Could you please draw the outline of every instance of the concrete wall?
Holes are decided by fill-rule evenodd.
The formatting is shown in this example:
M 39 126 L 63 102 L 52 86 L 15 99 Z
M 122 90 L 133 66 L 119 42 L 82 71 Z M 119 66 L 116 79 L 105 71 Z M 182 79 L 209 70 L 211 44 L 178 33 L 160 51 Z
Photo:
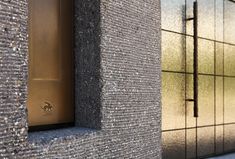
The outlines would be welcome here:
M 75 40 L 76 68 L 76 127 L 59 130 L 40 132 L 28 133 L 26 104 L 27 94 L 28 57 L 27 36 L 27 0 L 2 0 L 0 3 L 0 158 L 94 158 L 161 158 L 161 115 L 160 92 L 161 78 L 160 57 L 161 53 L 160 48 L 160 0 L 76 0 L 75 22 L 76 22 L 75 30 L 76 34 Z

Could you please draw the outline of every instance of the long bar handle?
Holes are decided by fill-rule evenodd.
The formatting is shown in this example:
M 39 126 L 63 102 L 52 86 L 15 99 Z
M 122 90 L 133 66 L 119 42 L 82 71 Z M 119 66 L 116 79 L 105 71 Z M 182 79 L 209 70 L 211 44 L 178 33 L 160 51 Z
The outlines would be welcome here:
M 194 95 L 193 99 L 186 99 L 186 101 L 193 102 L 194 102 L 193 110 L 194 112 L 193 116 L 197 118 L 199 116 L 198 109 L 198 3 L 196 0 L 193 5 L 193 16 L 195 17 L 186 19 L 188 21 L 194 20 L 193 21 L 193 28 L 194 34 L 193 36 L 194 42 L 193 46 L 194 45 L 193 62 L 193 89 Z
M 198 117 L 199 116 L 198 113 L 198 3 L 199 2 L 195 1 L 193 7 L 193 12 L 194 16 L 193 20 L 194 36 L 193 35 L 194 39 L 194 56 L 193 54 L 194 60 L 193 58 L 194 63 L 193 64 L 194 68 L 193 79 L 194 82 L 193 83 L 194 87 L 193 85 L 194 91 L 194 117 Z

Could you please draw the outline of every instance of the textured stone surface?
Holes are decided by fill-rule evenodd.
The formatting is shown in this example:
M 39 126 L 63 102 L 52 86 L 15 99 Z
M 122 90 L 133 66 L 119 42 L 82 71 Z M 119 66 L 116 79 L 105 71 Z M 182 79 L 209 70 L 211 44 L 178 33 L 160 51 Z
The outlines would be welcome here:
M 76 0 L 76 13 L 75 17 L 76 23 L 75 51 L 76 57 L 76 123 L 77 127 L 69 129 L 57 130 L 46 132 L 27 133 L 27 114 L 26 110 L 27 86 L 27 66 L 28 60 L 27 53 L 27 0 L 2 0 L 0 3 L 0 158 L 88 158 L 161 158 L 161 144 L 160 140 L 161 132 L 160 86 L 161 82 L 160 77 L 161 73 L 160 64 L 160 7 L 159 0 Z M 87 127 L 92 129 L 83 129 L 78 127 Z

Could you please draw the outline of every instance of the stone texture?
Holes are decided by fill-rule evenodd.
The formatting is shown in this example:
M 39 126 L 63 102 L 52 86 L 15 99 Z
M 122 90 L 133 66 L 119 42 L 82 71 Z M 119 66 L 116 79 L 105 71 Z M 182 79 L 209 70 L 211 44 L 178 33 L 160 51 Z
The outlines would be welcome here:
M 28 62 L 27 21 L 27 0 L 2 0 L 0 3 L 0 158 L 15 158 L 19 159 L 38 158 L 149 158 L 161 158 L 161 115 L 160 100 L 161 81 L 160 54 L 161 56 L 160 43 L 161 39 L 160 32 L 160 0 L 76 0 L 75 24 L 76 84 L 76 127 L 73 128 L 41 132 L 28 133 L 27 129 L 27 110 L 26 110 Z M 88 129 L 80 127 L 87 127 Z

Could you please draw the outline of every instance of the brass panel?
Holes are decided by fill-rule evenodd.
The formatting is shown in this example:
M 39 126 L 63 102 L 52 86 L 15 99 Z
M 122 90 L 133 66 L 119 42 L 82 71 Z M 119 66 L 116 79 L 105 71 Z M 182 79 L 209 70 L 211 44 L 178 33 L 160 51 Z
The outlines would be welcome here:
M 186 72 L 191 73 L 193 73 L 193 52 L 194 48 L 193 43 L 193 38 L 189 36 L 186 36 Z
M 224 47 L 223 43 L 218 43 L 217 41 L 216 46 L 216 56 L 215 54 L 216 58 L 216 75 L 222 75 L 224 74 L 223 70 L 224 72 L 223 68 L 224 70 L 223 64 L 224 66 L 224 57 L 223 59 L 224 53 Z
M 235 50 L 235 46 L 233 45 L 224 44 L 224 74 L 228 76 L 235 76 L 235 52 L 234 54 Z
M 185 36 L 183 35 L 178 34 L 164 31 L 162 31 L 162 69 L 164 70 L 173 71 L 177 71 L 184 72 L 185 70 L 185 48 L 184 44 L 185 42 Z
M 185 20 L 184 22 L 185 16 L 185 0 L 163 0 L 161 1 L 162 17 L 162 22 L 161 22 L 163 30 L 164 29 L 174 31 L 181 33 L 185 33 Z
M 165 130 L 174 129 L 185 128 L 185 91 L 184 87 L 185 83 L 185 75 L 180 73 L 164 73 L 163 71 L 162 76 L 163 81 L 162 86 L 162 106 L 163 104 L 162 111 L 162 122 L 163 124 L 162 129 Z
M 234 33 L 235 27 L 235 13 L 234 15 L 235 7 L 235 3 L 228 0 L 225 0 L 224 3 L 224 40 L 225 42 L 235 44 L 235 31 Z
M 214 74 L 214 46 L 215 46 L 213 41 L 201 39 L 199 39 L 198 42 L 199 42 L 198 47 L 198 69 L 199 73 L 212 74 Z M 194 50 L 193 42 L 193 38 L 188 36 L 186 36 L 186 55 L 187 53 L 186 62 L 186 72 L 193 73 L 193 48 Z M 221 53 L 220 51 L 219 53 Z M 222 57 L 221 59 L 223 59 Z
M 31 71 L 32 78 L 35 80 L 60 80 L 62 66 L 61 65 L 61 50 L 59 46 L 61 42 L 60 35 L 61 30 L 60 29 L 60 0 L 33 0 L 32 5 L 32 9 L 30 13 L 31 14 L 30 35 L 31 39 L 30 40 L 31 50 L 32 54 L 30 54 L 30 65 L 35 67 L 30 67 Z
M 185 130 L 179 130 L 175 131 L 163 132 L 162 135 L 163 153 L 163 159 L 184 159 L 185 157 Z
M 223 153 L 223 136 L 224 126 L 216 126 L 216 154 L 219 154 Z
M 223 124 L 223 114 L 224 112 L 223 107 L 224 109 L 223 104 L 223 98 L 224 100 L 223 95 L 224 95 L 223 90 L 223 77 L 221 77 L 217 76 L 216 79 L 216 92 L 215 96 L 216 104 L 215 102 L 216 110 L 216 124 Z
M 189 101 L 187 102 L 186 103 L 186 113 L 187 123 L 186 127 L 188 128 L 192 127 L 196 127 L 196 118 L 194 116 L 194 111 L 193 109 L 194 103 Z M 186 99 L 193 99 L 193 75 L 191 74 L 187 74 L 186 77 L 187 77 L 186 80 Z
M 199 37 L 208 38 L 214 40 L 215 38 L 215 0 L 197 0 L 198 4 L 198 31 Z
M 193 8 L 194 0 L 186 0 L 186 18 L 192 18 L 193 16 Z M 193 35 L 193 20 L 191 21 L 187 21 L 185 25 L 186 25 L 186 34 L 189 35 Z
M 215 104 L 214 97 L 215 93 L 214 88 L 214 78 L 213 76 L 199 75 L 199 84 L 198 88 L 199 92 L 198 96 L 199 110 L 200 117 L 198 117 L 198 126 L 200 126 L 213 125 L 215 121 L 213 120 L 215 119 L 214 114 L 214 102 Z
M 29 125 L 33 126 L 55 124 L 73 122 L 74 118 L 74 96 L 73 85 L 74 81 L 73 58 L 73 0 L 29 0 L 29 66 L 28 95 L 27 105 L 28 109 Z
M 214 126 L 211 127 L 197 128 L 197 144 L 198 156 L 202 157 L 203 156 L 213 155 L 214 154 L 215 142 L 215 130 Z
M 199 85 L 198 84 L 199 100 L 199 118 L 193 118 L 193 100 L 187 100 L 185 103 L 185 99 L 193 99 L 193 53 L 194 48 L 193 44 L 193 20 L 183 21 L 186 18 L 193 18 L 193 4 L 194 0 L 176 1 L 170 0 L 162 1 L 162 29 L 165 29 L 162 33 L 162 67 L 163 71 L 162 78 L 162 97 L 163 151 L 163 158 L 184 158 L 186 152 L 186 158 L 193 158 L 224 153 L 224 151 L 234 151 L 235 144 L 234 135 L 235 128 L 234 124 L 235 120 L 234 114 L 235 114 L 235 48 L 234 46 L 235 42 L 235 3 L 227 0 L 197 0 L 198 4 L 198 31 L 199 35 L 198 54 Z
M 192 129 L 186 129 L 186 141 L 187 145 L 186 150 L 187 157 L 185 158 L 189 159 L 196 158 L 196 142 L 197 144 L 196 140 L 197 136 L 196 138 L 196 128 Z
M 234 117 L 235 113 L 235 78 L 233 78 L 225 77 L 224 80 L 224 122 L 226 123 L 230 123 L 235 122 L 235 115 Z
M 199 73 L 214 74 L 214 42 L 212 41 L 201 39 L 199 39 L 198 50 L 199 51 L 198 54 L 198 69 Z
M 224 128 L 224 151 L 226 152 L 230 152 L 235 150 L 235 132 L 234 134 L 235 130 L 235 124 L 230 124 L 232 125 L 225 125 Z
M 215 0 L 216 9 L 215 12 L 216 10 L 215 15 L 215 39 L 218 41 L 224 41 L 224 35 L 223 37 L 224 31 L 224 22 L 223 18 L 224 14 L 224 0 Z

